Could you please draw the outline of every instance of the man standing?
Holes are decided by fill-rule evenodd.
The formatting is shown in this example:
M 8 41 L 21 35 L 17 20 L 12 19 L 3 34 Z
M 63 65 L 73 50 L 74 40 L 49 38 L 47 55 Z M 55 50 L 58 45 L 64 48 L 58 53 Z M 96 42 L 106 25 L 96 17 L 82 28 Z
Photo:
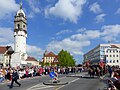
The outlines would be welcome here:
M 19 85 L 20 88 L 21 84 L 17 81 L 19 78 L 19 77 L 18 73 L 16 69 L 14 69 L 12 75 L 12 79 L 10 87 L 11 89 L 13 86 L 14 80 L 15 82 L 15 83 Z

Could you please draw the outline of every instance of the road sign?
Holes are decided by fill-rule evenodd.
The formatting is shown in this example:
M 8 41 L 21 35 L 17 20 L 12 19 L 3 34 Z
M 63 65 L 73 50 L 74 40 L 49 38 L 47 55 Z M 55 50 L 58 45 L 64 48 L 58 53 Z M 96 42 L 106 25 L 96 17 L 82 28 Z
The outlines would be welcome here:
M 55 76 L 54 70 L 53 72 L 50 72 L 49 76 L 52 78 L 56 77 Z

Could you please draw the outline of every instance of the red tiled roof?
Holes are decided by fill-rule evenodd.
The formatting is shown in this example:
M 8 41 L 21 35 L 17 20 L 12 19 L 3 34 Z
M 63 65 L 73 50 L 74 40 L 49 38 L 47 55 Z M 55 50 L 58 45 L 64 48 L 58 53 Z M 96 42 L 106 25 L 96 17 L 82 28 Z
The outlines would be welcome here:
M 8 46 L 0 46 L 0 54 L 4 54 L 8 49 Z
M 119 48 L 119 47 L 115 45 L 111 45 L 111 48 Z
M 30 56 L 25 60 L 28 61 L 37 61 L 34 57 L 30 57 Z
M 56 57 L 56 55 L 52 52 L 50 52 L 46 54 L 45 57 Z

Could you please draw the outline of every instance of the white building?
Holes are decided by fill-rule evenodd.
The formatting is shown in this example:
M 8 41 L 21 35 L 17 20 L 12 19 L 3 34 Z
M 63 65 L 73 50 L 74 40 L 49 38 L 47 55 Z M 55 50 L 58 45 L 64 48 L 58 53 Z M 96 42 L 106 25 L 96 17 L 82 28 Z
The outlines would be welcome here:
M 11 46 L 0 46 L 0 66 L 2 66 L 6 67 L 10 65 L 10 62 L 11 56 L 13 53 L 14 52 Z
M 112 66 L 115 65 L 119 65 L 120 67 L 120 44 L 100 44 L 97 46 L 96 47 L 85 54 L 84 55 L 84 62 L 89 61 L 94 64 L 99 63 L 101 61 L 103 61 L 107 64 Z
M 22 2 L 20 5 L 20 10 L 18 10 L 15 16 L 14 23 L 14 53 L 11 58 L 11 66 L 14 67 L 19 66 L 23 64 L 27 64 L 25 60 L 27 59 L 26 46 L 27 31 L 27 19 L 24 12 L 22 8 Z
M 120 44 L 119 46 L 115 45 L 111 45 L 111 48 L 105 49 L 106 61 L 107 64 L 113 66 L 113 65 L 116 66 L 114 65 L 120 66 Z

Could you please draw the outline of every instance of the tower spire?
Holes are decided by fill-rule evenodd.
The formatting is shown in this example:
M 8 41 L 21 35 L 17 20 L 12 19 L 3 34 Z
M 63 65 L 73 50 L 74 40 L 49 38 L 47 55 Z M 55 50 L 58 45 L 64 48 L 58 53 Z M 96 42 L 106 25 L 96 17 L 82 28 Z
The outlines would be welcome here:
M 22 9 L 22 0 L 21 0 L 20 5 L 20 9 Z

